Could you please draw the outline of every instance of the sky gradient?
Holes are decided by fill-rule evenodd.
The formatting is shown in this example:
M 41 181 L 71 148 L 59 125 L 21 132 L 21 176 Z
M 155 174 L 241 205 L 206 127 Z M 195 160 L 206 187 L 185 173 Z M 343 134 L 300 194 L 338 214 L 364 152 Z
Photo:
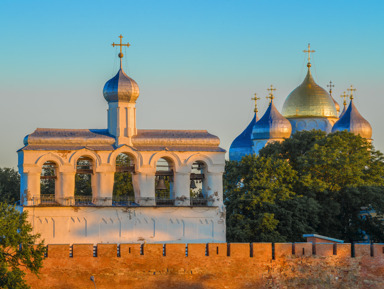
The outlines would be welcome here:
M 15 1 L 5 0 L 0 2 L 0 95 L 2 102 L 0 109 L 0 128 L 2 148 L 0 152 L 0 167 L 17 167 L 17 150 L 23 146 L 23 137 L 38 128 L 107 128 L 107 104 L 102 95 L 103 86 L 118 70 L 118 48 L 113 48 L 110 43 L 119 41 L 118 35 L 122 34 L 124 43 L 129 42 L 132 46 L 124 50 L 124 69 L 140 86 L 140 96 L 137 102 L 137 127 L 144 129 L 205 129 L 221 138 L 221 147 L 228 150 L 232 141 L 252 119 L 253 103 L 251 98 L 255 92 L 261 97 L 259 111 L 261 117 L 267 106 L 267 88 L 272 84 L 276 87 L 275 104 L 280 111 L 287 95 L 302 82 L 306 73 L 306 55 L 302 52 L 310 42 L 313 50 L 312 71 L 317 83 L 325 88 L 330 79 L 335 84 L 333 96 L 342 105 L 341 95 L 352 83 L 356 88 L 355 103 L 359 111 L 373 126 L 374 146 L 384 152 L 384 76 L 384 1 L 161 1 Z

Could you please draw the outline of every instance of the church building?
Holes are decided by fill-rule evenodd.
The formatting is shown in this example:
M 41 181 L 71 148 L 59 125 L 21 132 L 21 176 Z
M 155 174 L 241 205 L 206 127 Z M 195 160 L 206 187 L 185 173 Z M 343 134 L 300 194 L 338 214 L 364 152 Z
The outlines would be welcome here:
M 108 129 L 60 129 L 38 128 L 24 138 L 24 146 L 18 152 L 18 165 L 21 178 L 21 205 L 23 210 L 28 212 L 28 218 L 33 227 L 34 233 L 40 233 L 47 244 L 100 243 L 135 243 L 139 242 L 156 243 L 178 242 L 183 243 L 226 242 L 225 211 L 223 203 L 223 190 L 222 179 L 225 163 L 225 150 L 219 147 L 220 139 L 204 130 L 164 130 L 138 129 L 136 123 L 136 102 L 139 96 L 139 85 L 124 72 L 122 64 L 122 47 L 130 44 L 123 44 L 120 35 L 120 43 L 111 45 L 120 47 L 120 68 L 115 76 L 104 85 L 103 95 L 108 104 Z M 127 186 L 117 188 L 118 179 L 124 179 Z
M 256 97 L 252 98 L 255 102 L 255 114 L 251 122 L 247 127 L 232 143 L 229 152 L 229 156 L 230 160 L 240 161 L 243 156 L 251 154 L 258 154 L 259 150 L 266 146 L 268 143 L 277 141 L 280 142 L 289 137 L 297 131 L 310 130 L 321 130 L 327 133 L 346 130 L 367 139 L 371 142 L 372 134 L 372 128 L 368 121 L 361 116 L 353 102 L 353 92 L 356 90 L 352 86 L 348 89 L 350 101 L 348 108 L 345 99 L 348 96 L 344 92 L 344 110 L 338 115 L 340 107 L 332 96 L 332 82 L 328 85 L 330 89 L 329 93 L 315 82 L 311 73 L 311 69 L 310 54 L 314 52 L 308 43 L 308 49 L 302 52 L 308 53 L 307 74 L 303 82 L 288 95 L 284 103 L 281 114 L 276 108 L 273 103 L 273 92 L 275 89 L 272 85 L 269 89 L 269 95 L 270 103 L 264 115 L 258 121 L 256 102 L 259 98 Z

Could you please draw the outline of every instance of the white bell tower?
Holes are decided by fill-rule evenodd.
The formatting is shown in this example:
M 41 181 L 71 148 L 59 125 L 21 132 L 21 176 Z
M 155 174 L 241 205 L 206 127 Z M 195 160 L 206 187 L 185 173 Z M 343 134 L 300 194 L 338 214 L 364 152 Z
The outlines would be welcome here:
M 136 82 L 125 73 L 122 66 L 122 57 L 123 59 L 122 47 L 125 46 L 129 47 L 130 43 L 124 44 L 122 42 L 122 37 L 120 34 L 120 44 L 113 43 L 112 46 L 120 46 L 120 51 L 119 55 L 120 61 L 120 68 L 117 74 L 105 84 L 103 91 L 104 96 L 108 103 L 108 132 L 116 138 L 117 145 L 119 146 L 123 144 L 132 145 L 131 138 L 137 134 L 136 123 L 136 110 L 135 105 L 136 101 L 139 96 L 139 88 Z

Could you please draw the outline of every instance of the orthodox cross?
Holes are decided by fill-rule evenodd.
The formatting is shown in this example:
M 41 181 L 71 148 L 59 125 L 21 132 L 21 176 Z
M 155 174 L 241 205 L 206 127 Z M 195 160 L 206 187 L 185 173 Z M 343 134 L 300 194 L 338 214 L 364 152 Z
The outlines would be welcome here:
M 343 98 L 343 105 L 346 106 L 346 98 L 348 97 L 345 91 L 344 91 L 342 95 L 339 96 Z
M 353 88 L 353 85 L 351 85 L 350 88 L 346 89 L 350 92 L 350 99 L 353 100 L 354 99 L 353 94 L 354 91 L 356 91 L 356 88 Z
M 122 40 L 123 36 L 121 35 L 119 36 L 120 40 L 120 44 L 118 44 L 112 43 L 113 48 L 114 47 L 116 46 L 120 46 L 120 52 L 118 56 L 121 58 L 124 56 L 122 52 L 122 47 L 125 46 L 129 47 L 130 45 L 129 43 L 125 44 L 122 43 Z
M 257 100 L 261 99 L 257 97 L 256 94 L 257 93 L 254 93 L 254 97 L 250 99 L 253 100 L 254 100 L 255 104 L 254 112 L 257 113 L 258 112 L 257 105 Z
M 303 50 L 304 53 L 308 53 L 308 63 L 310 63 L 310 53 L 314 53 L 315 51 L 316 50 L 311 50 L 310 47 L 310 43 L 308 43 L 308 50 Z
M 332 87 L 334 87 L 333 83 L 332 82 L 331 80 L 329 83 L 330 84 L 326 86 L 330 88 L 329 92 L 331 96 L 332 93 Z
M 266 98 L 271 100 L 271 103 L 274 98 L 273 91 L 274 91 L 277 89 L 272 86 L 274 85 L 271 85 L 270 88 L 266 89 L 269 91 L 269 96 L 266 97 Z

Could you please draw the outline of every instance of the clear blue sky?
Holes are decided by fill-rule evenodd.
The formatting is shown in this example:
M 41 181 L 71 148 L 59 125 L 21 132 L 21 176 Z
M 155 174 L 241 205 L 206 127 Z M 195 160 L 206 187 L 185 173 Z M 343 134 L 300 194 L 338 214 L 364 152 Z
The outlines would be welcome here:
M 276 103 L 279 110 L 287 96 L 303 79 L 306 71 L 304 50 L 309 42 L 316 51 L 312 62 L 315 79 L 323 88 L 331 80 L 335 83 L 334 96 L 341 105 L 340 95 L 351 83 L 357 88 L 355 102 L 361 113 L 372 125 L 375 146 L 384 152 L 384 1 L 208 1 L 94 1 L 20 1 L 2 0 L 0 4 L 0 95 L 2 103 L 0 107 L 0 133 L 1 137 L 0 166 L 17 167 L 17 149 L 22 148 L 24 136 L 40 127 L 65 128 L 106 128 L 107 105 L 102 95 L 103 84 L 115 74 L 118 68 L 117 49 L 110 46 L 111 42 L 117 42 L 120 34 L 133 45 L 125 52 L 124 64 L 126 72 L 139 83 L 141 93 L 137 103 L 137 128 L 190 129 L 205 129 L 220 137 L 222 147 L 228 150 L 232 141 L 245 127 L 252 118 L 252 96 L 255 91 L 262 97 L 267 95 L 267 87 L 272 83 L 276 88 Z M 262 98 L 260 105 L 260 114 L 264 112 L 268 100 Z

